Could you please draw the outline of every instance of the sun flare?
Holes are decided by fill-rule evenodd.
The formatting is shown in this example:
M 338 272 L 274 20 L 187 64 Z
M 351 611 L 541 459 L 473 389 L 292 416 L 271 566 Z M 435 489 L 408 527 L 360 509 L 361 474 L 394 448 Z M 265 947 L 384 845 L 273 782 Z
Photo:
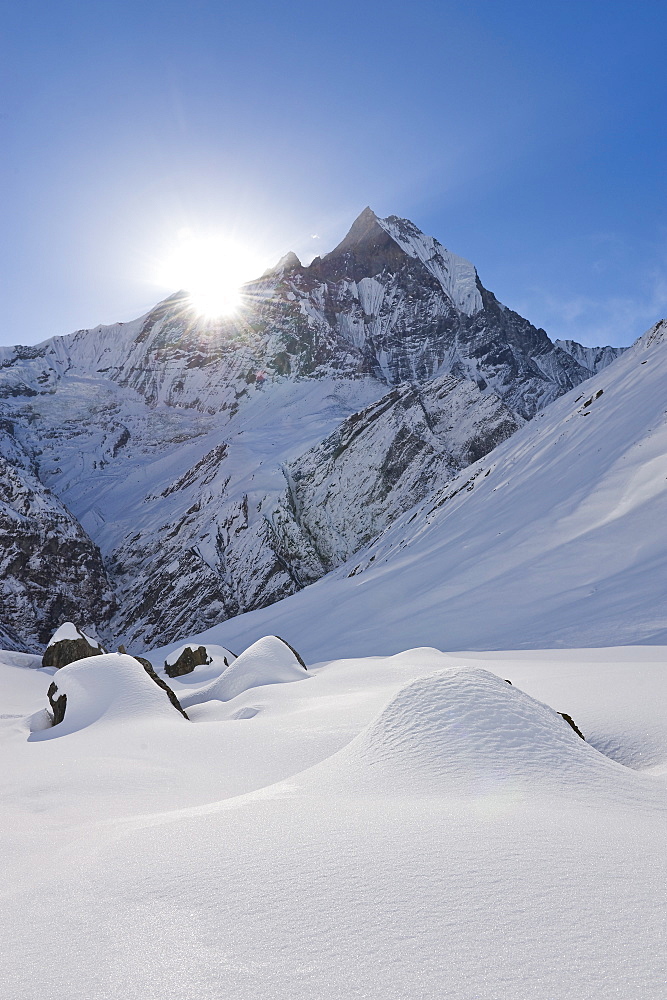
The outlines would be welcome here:
M 257 256 L 247 248 L 219 235 L 200 236 L 184 229 L 179 235 L 178 243 L 167 256 L 159 269 L 158 278 L 159 283 L 169 289 L 181 288 L 188 292 L 193 307 L 200 316 L 212 319 L 230 315 L 238 311 L 242 304 L 242 285 L 260 275 L 263 268 Z

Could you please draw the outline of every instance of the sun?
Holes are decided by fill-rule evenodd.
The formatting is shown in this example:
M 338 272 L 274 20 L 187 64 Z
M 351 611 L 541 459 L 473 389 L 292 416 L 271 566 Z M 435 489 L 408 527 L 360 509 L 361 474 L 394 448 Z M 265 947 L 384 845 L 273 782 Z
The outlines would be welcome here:
M 212 319 L 231 315 L 238 311 L 242 304 L 242 285 L 259 276 L 263 269 L 257 255 L 247 248 L 221 235 L 198 235 L 189 230 L 181 230 L 176 244 L 166 256 L 158 271 L 159 284 L 172 290 L 178 288 L 188 291 L 192 306 L 199 316 Z

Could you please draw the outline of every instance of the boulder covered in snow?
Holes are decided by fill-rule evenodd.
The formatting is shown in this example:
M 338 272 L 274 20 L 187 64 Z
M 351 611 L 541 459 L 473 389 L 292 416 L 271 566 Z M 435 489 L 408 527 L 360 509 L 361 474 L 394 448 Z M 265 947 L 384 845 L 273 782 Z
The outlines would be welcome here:
M 199 665 L 207 665 L 213 661 L 204 645 L 186 644 L 170 654 L 165 661 L 164 668 L 168 676 L 173 677 L 181 676 L 191 672 Z
M 587 795 L 596 794 L 601 779 L 618 780 L 620 766 L 585 742 L 577 728 L 560 714 L 492 673 L 477 666 L 455 666 L 415 680 L 399 691 L 371 724 L 354 739 L 336 759 L 337 780 L 361 782 L 368 786 L 415 791 L 447 788 L 457 795 L 488 798 L 505 795 L 523 798 L 529 788 Z
M 92 656 L 103 654 L 105 651 L 97 641 L 89 636 L 71 622 L 64 622 L 52 636 L 44 653 L 41 666 L 61 668 L 72 662 Z
M 282 638 L 274 635 L 261 638 L 249 647 L 217 678 L 208 685 L 183 697 L 182 702 L 185 707 L 207 701 L 216 700 L 224 702 L 229 701 L 248 689 L 273 684 L 304 680 L 307 676 L 307 667 L 298 652 Z
M 180 718 L 163 690 L 158 687 L 133 656 L 125 654 L 110 653 L 97 656 L 93 656 L 70 663 L 56 674 L 48 690 L 48 697 L 53 715 L 53 727 L 31 732 L 30 741 L 42 741 L 74 733 L 92 726 L 137 724 L 143 727 L 149 722 L 179 722 Z

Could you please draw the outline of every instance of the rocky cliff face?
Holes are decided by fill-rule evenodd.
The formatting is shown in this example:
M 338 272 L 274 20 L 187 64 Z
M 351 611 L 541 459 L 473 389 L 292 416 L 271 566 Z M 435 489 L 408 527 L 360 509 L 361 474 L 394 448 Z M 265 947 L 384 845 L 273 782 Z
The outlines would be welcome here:
M 33 650 L 46 643 L 57 624 L 75 614 L 87 621 L 108 622 L 114 607 L 114 600 L 99 550 L 59 499 L 46 489 L 37 477 L 29 457 L 15 439 L 10 423 L 4 421 L 0 426 L 0 594 L 3 620 L 8 626 L 10 648 Z
M 346 560 L 403 512 L 505 438 L 544 405 L 590 376 L 610 355 L 569 343 L 560 347 L 484 289 L 473 266 L 400 218 L 379 219 L 367 208 L 338 247 L 306 267 L 292 254 L 244 290 L 244 307 L 236 317 L 213 323 L 196 317 L 184 292 L 174 295 L 139 320 L 52 339 L 35 347 L 0 350 L 0 415 L 5 420 L 1 557 L 5 583 L 2 622 L 33 644 L 45 641 L 59 619 L 73 617 L 110 630 L 116 639 L 149 645 L 170 640 L 288 595 Z

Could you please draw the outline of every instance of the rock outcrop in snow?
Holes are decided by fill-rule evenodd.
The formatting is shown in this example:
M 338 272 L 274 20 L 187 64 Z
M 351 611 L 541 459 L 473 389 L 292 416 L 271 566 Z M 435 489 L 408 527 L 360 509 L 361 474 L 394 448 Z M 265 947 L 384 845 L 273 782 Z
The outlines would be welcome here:
M 96 655 L 101 655 L 105 652 L 98 642 L 89 636 L 71 622 L 66 622 L 56 630 L 51 638 L 44 653 L 41 666 L 61 668 L 74 661 Z
M 190 673 L 199 665 L 206 665 L 210 663 L 211 659 L 205 646 L 193 644 L 186 644 L 169 656 L 165 662 L 164 666 L 165 672 L 169 677 L 177 677 Z

